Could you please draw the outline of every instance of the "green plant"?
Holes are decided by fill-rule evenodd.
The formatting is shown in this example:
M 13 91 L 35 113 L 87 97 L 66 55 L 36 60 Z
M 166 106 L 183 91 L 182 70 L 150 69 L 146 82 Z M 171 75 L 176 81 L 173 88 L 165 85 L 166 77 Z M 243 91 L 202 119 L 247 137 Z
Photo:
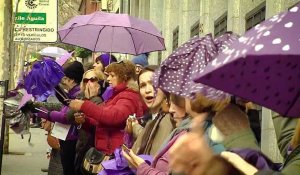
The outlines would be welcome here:
M 92 55 L 92 51 L 90 51 L 90 50 L 79 47 L 75 47 L 75 56 L 77 57 L 86 58 Z

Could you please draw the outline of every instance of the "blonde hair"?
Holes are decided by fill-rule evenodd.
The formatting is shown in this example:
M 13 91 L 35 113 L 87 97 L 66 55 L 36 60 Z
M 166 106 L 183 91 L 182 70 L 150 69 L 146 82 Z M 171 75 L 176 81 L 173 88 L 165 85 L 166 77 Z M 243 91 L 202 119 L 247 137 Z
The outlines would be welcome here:
M 193 100 L 192 98 L 190 102 L 191 108 L 194 112 L 200 113 L 205 112 L 211 112 L 209 111 L 215 112 L 219 112 L 225 108 L 230 102 L 230 98 L 226 98 L 221 100 L 216 100 L 210 99 L 199 93 L 198 92 Z
M 82 80 L 80 84 L 80 88 L 81 92 L 84 92 L 85 91 L 85 87 L 86 85 L 83 81 L 86 76 L 86 74 L 90 73 L 88 72 L 93 72 L 94 73 L 96 78 L 98 78 L 94 70 L 93 69 L 89 69 L 91 70 L 86 70 L 88 71 L 84 72 Z

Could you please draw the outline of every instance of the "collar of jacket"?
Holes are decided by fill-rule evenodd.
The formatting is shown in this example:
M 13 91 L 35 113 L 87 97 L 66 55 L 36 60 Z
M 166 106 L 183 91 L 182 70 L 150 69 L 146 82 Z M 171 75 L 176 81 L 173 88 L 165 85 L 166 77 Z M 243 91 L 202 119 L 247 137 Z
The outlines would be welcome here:
M 137 84 L 134 80 L 130 80 L 127 82 L 123 82 L 119 84 L 113 88 L 113 95 L 115 95 L 126 89 L 136 92 L 139 92 L 139 88 Z
M 113 88 L 113 94 L 114 96 L 121 92 L 127 88 L 127 84 L 124 82 L 125 83 L 121 83 L 114 87 Z

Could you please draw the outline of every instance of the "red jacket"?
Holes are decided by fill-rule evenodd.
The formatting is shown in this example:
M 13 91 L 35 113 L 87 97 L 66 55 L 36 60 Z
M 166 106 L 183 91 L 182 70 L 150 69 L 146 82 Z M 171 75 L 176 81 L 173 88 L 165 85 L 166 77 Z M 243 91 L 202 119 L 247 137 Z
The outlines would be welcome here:
M 107 102 L 97 105 L 89 101 L 85 101 L 81 107 L 81 111 L 87 116 L 86 118 L 85 127 L 91 124 L 96 126 L 95 141 L 95 147 L 99 150 L 105 152 L 103 153 L 112 154 L 114 150 L 123 144 L 123 137 L 124 129 L 126 125 L 126 121 L 129 115 L 136 114 L 137 117 L 142 117 L 146 109 L 146 107 L 138 91 L 129 88 L 124 84 L 119 84 L 114 88 L 113 95 Z

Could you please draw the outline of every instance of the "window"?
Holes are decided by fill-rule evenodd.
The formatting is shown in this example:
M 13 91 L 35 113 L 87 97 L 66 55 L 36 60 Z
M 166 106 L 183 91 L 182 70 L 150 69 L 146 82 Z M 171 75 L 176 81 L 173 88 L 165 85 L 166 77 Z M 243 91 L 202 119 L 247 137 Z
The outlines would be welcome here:
M 215 37 L 219 36 L 223 34 L 227 31 L 227 12 L 226 12 L 216 20 L 214 24 L 214 35 Z
M 246 31 L 250 29 L 261 22 L 265 20 L 266 7 L 266 3 L 264 2 L 257 7 L 251 11 L 247 14 L 246 15 Z
M 173 45 L 172 43 L 172 48 L 173 52 L 178 46 L 179 38 L 179 27 L 175 27 L 177 28 L 173 31 L 173 43 L 172 41 Z
M 200 23 L 198 20 L 196 23 L 192 25 L 190 32 L 190 36 L 191 38 L 195 36 L 199 36 L 200 27 Z

